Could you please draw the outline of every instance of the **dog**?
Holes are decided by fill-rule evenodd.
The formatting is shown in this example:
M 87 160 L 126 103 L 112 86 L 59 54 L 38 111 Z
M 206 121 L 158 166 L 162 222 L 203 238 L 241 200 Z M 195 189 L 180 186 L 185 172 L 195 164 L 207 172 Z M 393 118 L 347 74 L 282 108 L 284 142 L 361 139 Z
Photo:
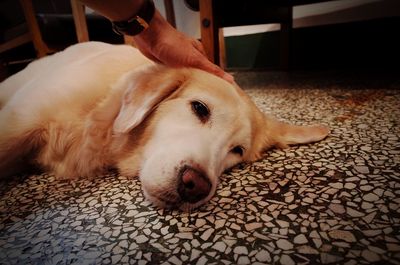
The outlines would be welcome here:
M 329 133 L 329 129 L 323 125 L 307 126 L 298 126 L 287 124 L 261 112 L 241 88 L 209 73 L 200 70 L 187 68 L 171 68 L 153 63 L 133 47 L 125 45 L 114 45 L 97 42 L 89 42 L 71 46 L 63 51 L 32 62 L 26 68 L 0 83 L 0 175 L 4 177 L 16 175 L 24 165 L 34 165 L 62 179 L 99 176 L 108 170 L 115 169 L 124 176 L 139 176 L 145 197 L 158 207 L 167 208 L 193 209 L 207 202 L 215 192 L 219 176 L 226 170 L 243 161 L 253 161 L 259 159 L 264 151 L 271 147 L 285 147 L 289 145 L 308 143 L 324 139 Z

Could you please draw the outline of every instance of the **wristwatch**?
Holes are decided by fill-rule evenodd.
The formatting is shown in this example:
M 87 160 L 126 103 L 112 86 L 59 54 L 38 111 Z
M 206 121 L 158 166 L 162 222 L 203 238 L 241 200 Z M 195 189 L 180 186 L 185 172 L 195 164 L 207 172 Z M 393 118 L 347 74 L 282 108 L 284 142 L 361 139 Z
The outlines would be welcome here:
M 125 21 L 112 21 L 112 27 L 115 32 L 120 35 L 128 35 L 132 36 L 136 35 L 140 33 L 149 27 L 150 22 L 153 17 L 155 12 L 155 8 L 154 4 L 152 0 L 144 0 L 143 4 L 139 11 L 131 18 Z

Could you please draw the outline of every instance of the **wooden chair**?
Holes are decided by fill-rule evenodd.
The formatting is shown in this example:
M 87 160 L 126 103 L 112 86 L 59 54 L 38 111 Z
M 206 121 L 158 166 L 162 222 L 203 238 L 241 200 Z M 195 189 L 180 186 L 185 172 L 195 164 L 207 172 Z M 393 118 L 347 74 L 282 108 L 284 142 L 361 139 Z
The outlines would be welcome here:
M 229 1 L 215 0 L 199 0 L 199 5 L 201 28 L 201 39 L 206 52 L 211 61 L 219 65 L 223 66 L 224 57 L 223 44 L 223 37 L 221 33 L 221 28 L 226 27 L 261 24 L 279 23 L 281 27 L 280 32 L 280 68 L 286 70 L 290 68 L 291 54 L 291 49 L 293 16 L 293 6 L 327 1 L 331 0 L 255 0 L 247 1 L 233 0 Z
M 21 0 L 19 1 L 23 11 L 27 27 L 28 27 L 28 32 L 14 38 L 5 42 L 0 45 L 0 53 L 11 49 L 23 44 L 31 41 L 33 43 L 36 53 L 37 57 L 42 57 L 50 53 L 56 52 L 53 49 L 49 48 L 47 44 L 44 41 L 36 18 L 36 14 L 35 9 L 33 5 L 32 0 Z M 81 42 L 88 41 L 89 37 L 86 23 L 84 7 L 78 0 L 71 0 L 71 4 L 73 15 L 76 31 L 78 41 Z
M 32 2 L 34 0 L 19 0 L 20 4 L 22 8 L 28 29 L 28 32 L 16 37 L 1 44 L 0 45 L 0 53 L 16 47 L 28 42 L 33 42 L 37 57 L 42 57 L 55 51 L 49 47 L 43 39 L 36 16 L 35 8 Z M 89 37 L 85 11 L 85 5 L 78 0 L 70 0 L 75 29 L 78 42 L 84 42 L 89 41 Z M 164 4 L 166 9 L 166 13 L 167 19 L 171 25 L 175 26 L 175 15 L 172 0 L 164 0 Z M 134 45 L 132 37 L 124 36 L 124 42 L 128 44 Z

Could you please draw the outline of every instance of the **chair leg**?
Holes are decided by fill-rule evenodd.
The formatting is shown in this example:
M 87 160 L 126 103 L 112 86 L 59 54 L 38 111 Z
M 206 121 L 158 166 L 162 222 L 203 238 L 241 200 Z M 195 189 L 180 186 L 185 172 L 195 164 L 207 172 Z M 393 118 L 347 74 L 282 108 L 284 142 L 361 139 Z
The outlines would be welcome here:
M 176 24 L 174 8 L 173 1 L 171 0 L 164 0 L 164 4 L 165 8 L 166 16 L 167 21 L 174 27 L 176 28 Z
M 220 27 L 218 31 L 219 43 L 219 64 L 222 69 L 224 69 L 227 67 L 226 58 L 225 41 L 223 33 L 223 29 L 221 28 Z
M 200 12 L 201 34 L 201 40 L 204 47 L 206 53 L 211 62 L 218 64 L 220 63 L 219 58 L 219 47 L 218 26 L 214 20 L 213 11 L 213 0 L 199 0 Z
M 89 41 L 89 37 L 85 13 L 85 6 L 77 0 L 71 0 L 71 5 L 73 16 L 78 42 L 85 42 Z
M 32 1 L 30 0 L 20 0 L 20 4 L 21 4 L 29 31 L 31 35 L 32 41 L 38 57 L 42 57 L 52 52 L 43 40 L 42 37 L 37 20 L 36 19 L 35 13 Z

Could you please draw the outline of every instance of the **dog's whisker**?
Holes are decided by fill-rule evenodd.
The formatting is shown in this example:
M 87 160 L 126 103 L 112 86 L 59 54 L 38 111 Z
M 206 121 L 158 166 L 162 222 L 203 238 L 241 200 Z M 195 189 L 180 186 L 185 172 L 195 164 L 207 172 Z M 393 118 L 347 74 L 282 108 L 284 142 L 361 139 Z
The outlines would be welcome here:
M 164 207 L 171 208 L 178 208 L 181 203 L 181 201 L 179 197 L 176 192 L 172 189 L 167 189 L 163 191 L 158 193 L 152 194 L 150 195 L 153 197 Z

